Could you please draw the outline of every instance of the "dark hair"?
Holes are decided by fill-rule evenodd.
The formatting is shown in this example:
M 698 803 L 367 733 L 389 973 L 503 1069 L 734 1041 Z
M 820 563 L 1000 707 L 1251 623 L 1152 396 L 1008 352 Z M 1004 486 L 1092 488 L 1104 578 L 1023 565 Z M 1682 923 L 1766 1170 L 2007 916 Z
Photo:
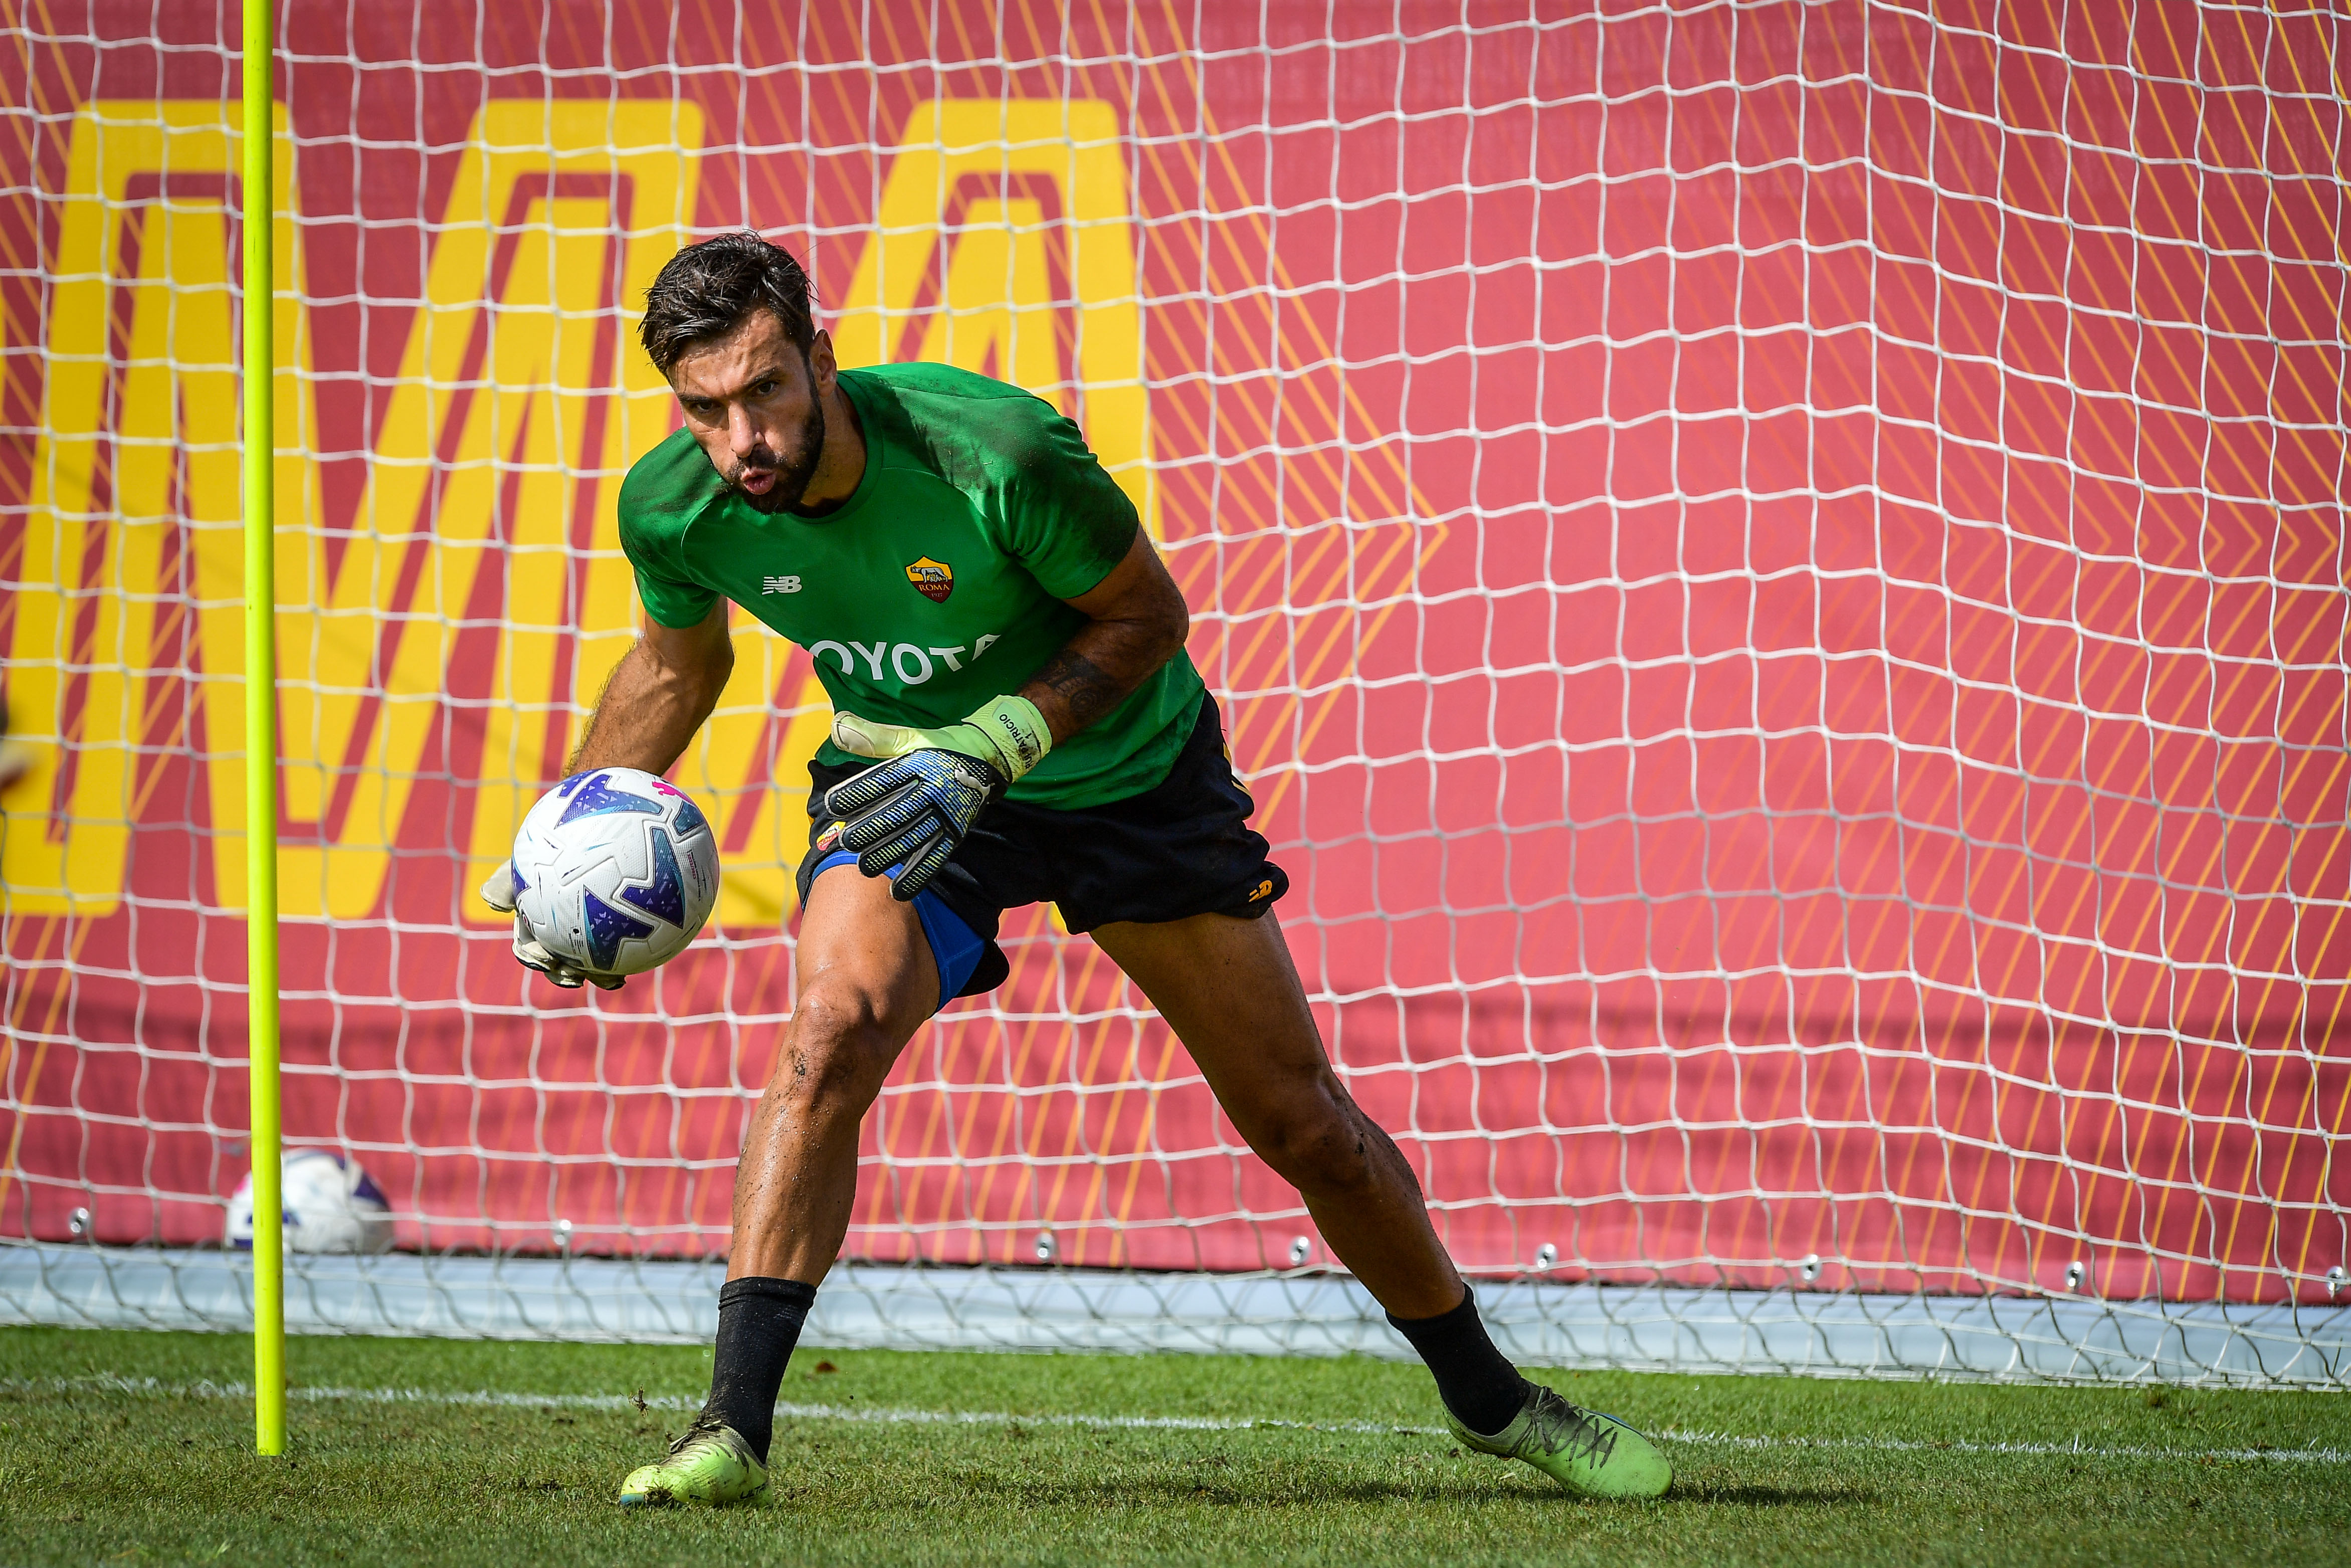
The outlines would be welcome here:
M 757 310 L 775 312 L 788 339 L 806 353 L 814 340 L 810 279 L 800 263 L 789 252 L 749 230 L 738 230 L 682 248 L 665 263 L 648 289 L 640 330 L 641 342 L 654 366 L 665 376 L 694 346 L 728 335 Z

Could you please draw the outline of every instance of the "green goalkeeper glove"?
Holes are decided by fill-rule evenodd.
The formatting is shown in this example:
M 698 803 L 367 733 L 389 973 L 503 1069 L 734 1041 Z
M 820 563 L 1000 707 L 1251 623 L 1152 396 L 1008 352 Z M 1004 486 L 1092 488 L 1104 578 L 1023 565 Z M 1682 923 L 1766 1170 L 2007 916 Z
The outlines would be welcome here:
M 831 738 L 843 751 L 885 760 L 828 791 L 825 809 L 844 821 L 838 845 L 859 855 L 859 870 L 867 876 L 892 875 L 893 898 L 912 901 L 952 856 L 981 809 L 1040 761 L 1051 749 L 1051 734 L 1036 705 L 1019 696 L 1000 696 L 956 725 L 932 730 L 877 723 L 846 712 L 836 715 Z

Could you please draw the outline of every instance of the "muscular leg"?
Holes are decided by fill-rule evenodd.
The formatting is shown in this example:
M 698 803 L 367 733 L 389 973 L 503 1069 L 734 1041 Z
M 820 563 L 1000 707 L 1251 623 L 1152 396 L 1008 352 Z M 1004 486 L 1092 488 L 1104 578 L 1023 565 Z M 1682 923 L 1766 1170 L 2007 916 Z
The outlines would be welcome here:
M 1464 1284 L 1429 1223 L 1418 1182 L 1391 1138 L 1356 1106 L 1334 1076 L 1280 929 L 1270 913 L 1254 921 L 1211 914 L 1165 924 L 1114 923 L 1092 933 L 1100 946 L 1143 990 L 1186 1046 L 1230 1120 L 1268 1165 L 1299 1189 L 1327 1245 L 1388 1312 L 1401 1319 L 1435 1318 L 1463 1303 Z
M 749 1121 L 738 1166 L 727 1281 L 720 1290 L 710 1395 L 694 1426 L 665 1461 L 639 1467 L 622 1483 L 622 1502 L 737 1501 L 763 1489 L 778 1391 L 819 1286 L 841 1246 L 854 1202 L 859 1126 L 898 1053 L 935 1007 L 939 988 L 935 963 L 914 908 L 893 900 L 888 883 L 844 865 L 818 875 L 810 890 L 797 954 L 798 1003 L 768 1083 Z
M 746 1130 L 735 1191 L 728 1279 L 766 1278 L 820 1283 L 843 1242 L 854 1201 L 859 1127 L 899 1052 L 937 1006 L 938 981 L 935 960 L 912 905 L 893 901 L 888 883 L 845 864 L 821 873 L 813 883 L 797 950 L 798 1003 L 770 1078 Z
M 1189 1049 L 1230 1119 L 1270 1166 L 1299 1188 L 1326 1242 L 1389 1312 L 1391 1322 L 1427 1364 L 1459 1442 L 1479 1451 L 1523 1460 L 1572 1490 L 1593 1497 L 1654 1498 L 1666 1492 L 1673 1478 L 1670 1462 L 1645 1436 L 1615 1418 L 1586 1411 L 1525 1380 L 1491 1343 L 1471 1298 L 1429 1224 L 1417 1184 L 1393 1142 L 1354 1105 L 1334 1078 L 1280 932 L 1270 915 L 1252 922 L 1213 914 L 1163 925 L 1115 924 L 1096 929 L 1097 942 L 1144 990 Z

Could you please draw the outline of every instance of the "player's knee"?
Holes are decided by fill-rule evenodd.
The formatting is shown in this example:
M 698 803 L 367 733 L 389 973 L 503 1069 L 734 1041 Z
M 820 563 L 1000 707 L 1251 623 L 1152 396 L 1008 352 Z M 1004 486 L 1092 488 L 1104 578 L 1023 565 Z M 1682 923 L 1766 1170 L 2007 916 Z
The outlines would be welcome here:
M 771 1091 L 814 1112 L 839 1110 L 861 1116 L 887 1072 L 898 1043 L 875 1001 L 855 988 L 817 985 L 801 996 L 775 1071 Z
M 1376 1180 L 1378 1132 L 1355 1107 L 1335 1082 L 1325 1080 L 1302 1088 L 1252 1119 L 1249 1132 L 1253 1148 L 1277 1174 L 1302 1192 L 1340 1194 L 1364 1186 Z

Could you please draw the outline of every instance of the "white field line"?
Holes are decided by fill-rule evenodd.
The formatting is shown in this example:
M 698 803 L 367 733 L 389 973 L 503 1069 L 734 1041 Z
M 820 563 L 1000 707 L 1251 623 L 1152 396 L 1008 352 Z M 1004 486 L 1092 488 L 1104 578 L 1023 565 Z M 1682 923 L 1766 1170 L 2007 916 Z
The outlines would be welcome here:
M 2083 1443 L 1944 1441 L 1885 1438 L 1751 1435 L 1667 1428 L 1653 1434 L 1663 1440 L 1697 1447 L 1896 1452 L 1938 1452 L 2037 1457 L 2351 1464 L 2351 1450 L 2330 1448 L 2171 1448 Z M 1367 1422 L 1310 1422 L 1281 1419 L 952 1411 L 778 1403 L 778 1419 L 832 1420 L 868 1424 L 1061 1427 L 1106 1430 L 1238 1431 L 1267 1429 L 1450 1438 L 1444 1428 Z M 524 1409 L 653 1410 L 681 1412 L 700 1409 L 701 1400 L 674 1396 L 569 1395 L 297 1385 L 288 1388 L 289 1398 L 305 1401 Z M 248 1401 L 253 1390 L 242 1383 L 167 1384 L 156 1379 L 100 1375 L 76 1378 L 0 1379 L 0 1393 L 90 1393 Z
M 2351 1451 L 2331 1448 L 2171 1448 L 2139 1446 L 2105 1446 L 2084 1443 L 2078 1437 L 2070 1443 L 1910 1440 L 1878 1437 L 1827 1438 L 1795 1436 L 1753 1436 L 1667 1428 L 1653 1434 L 1661 1439 L 1701 1447 L 1789 1449 L 1855 1449 L 1892 1452 L 1937 1452 L 2112 1458 L 2158 1458 L 2228 1461 L 2270 1460 L 2325 1465 L 2351 1464 Z
M 775 1411 L 780 1419 L 823 1419 L 880 1424 L 1053 1427 L 1096 1429 L 1245 1430 L 1270 1428 L 1361 1434 L 1446 1437 L 1440 1428 L 1364 1422 L 1309 1422 L 1271 1419 L 944 1411 L 778 1402 Z M 615 1395 L 546 1395 L 490 1391 L 459 1392 L 413 1389 L 291 1385 L 287 1392 L 295 1400 L 529 1409 L 658 1410 L 668 1412 L 698 1410 L 703 1401 L 674 1396 L 636 1396 Z M 250 1385 L 204 1381 L 181 1385 L 102 1375 L 80 1378 L 0 1379 L 0 1393 L 93 1393 L 245 1400 L 253 1397 Z

